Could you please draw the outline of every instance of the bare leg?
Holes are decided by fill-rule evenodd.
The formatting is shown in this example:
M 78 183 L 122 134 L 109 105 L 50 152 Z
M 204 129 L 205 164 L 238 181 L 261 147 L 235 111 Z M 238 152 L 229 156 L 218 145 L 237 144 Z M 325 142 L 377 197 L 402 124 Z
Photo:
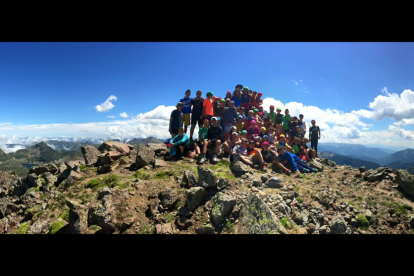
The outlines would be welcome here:
M 261 152 L 259 150 L 257 151 L 256 152 L 252 159 L 256 159 L 257 160 L 261 163 L 264 162 Z
M 197 154 L 200 154 L 201 150 L 200 152 L 200 148 L 197 143 L 194 143 L 194 146 Z
M 180 145 L 179 144 L 179 148 L 182 154 L 184 151 L 184 146 Z
M 203 147 L 202 153 L 205 154 L 207 152 L 207 148 L 210 143 L 210 142 L 206 140 L 202 141 L 204 142 Z
M 231 154 L 231 152 L 227 141 L 223 143 L 223 148 L 225 151 L 226 152 L 230 154 Z
M 240 156 L 240 160 L 243 161 L 241 162 L 247 165 L 249 165 L 251 163 L 250 159 L 247 158 L 243 156 Z
M 221 142 L 220 140 L 217 140 L 215 144 L 215 148 L 214 153 L 217 154 L 219 150 Z

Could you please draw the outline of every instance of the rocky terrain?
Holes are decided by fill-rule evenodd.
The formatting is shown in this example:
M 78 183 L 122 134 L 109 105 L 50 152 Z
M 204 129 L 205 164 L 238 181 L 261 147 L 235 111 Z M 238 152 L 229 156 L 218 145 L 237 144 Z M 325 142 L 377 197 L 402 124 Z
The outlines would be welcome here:
M 97 148 L 90 145 L 81 146 L 83 158 L 68 160 L 58 165 L 51 163 L 31 168 L 26 177 L 20 177 L 13 172 L 0 172 L 0 233 L 5 234 L 410 234 L 414 233 L 414 221 L 413 210 L 414 187 L 413 176 L 406 171 L 381 167 L 374 170 L 358 169 L 347 166 L 341 166 L 326 158 L 318 158 L 310 163 L 320 172 L 288 176 L 269 164 L 266 172 L 255 170 L 238 162 L 231 164 L 223 157 L 216 165 L 206 164 L 198 166 L 195 159 L 172 160 L 164 144 L 131 145 L 108 140 Z

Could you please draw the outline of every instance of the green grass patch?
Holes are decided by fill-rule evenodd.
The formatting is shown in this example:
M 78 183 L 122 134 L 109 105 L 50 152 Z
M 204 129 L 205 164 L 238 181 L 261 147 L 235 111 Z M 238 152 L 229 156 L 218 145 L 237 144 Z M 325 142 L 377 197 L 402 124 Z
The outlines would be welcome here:
M 233 223 L 229 220 L 227 220 L 225 224 L 225 227 L 227 231 L 232 232 L 233 232 L 234 228 L 234 223 Z
M 83 164 L 82 163 L 79 167 L 81 172 L 85 171 L 88 167 L 87 165 Z
M 40 187 L 32 187 L 28 190 L 30 191 L 34 191 L 36 192 L 40 191 Z
M 169 213 L 165 213 L 162 215 L 164 219 L 166 222 L 167 223 L 169 223 L 175 220 L 175 216 L 173 214 Z
M 69 222 L 69 210 L 68 210 L 64 212 L 58 217 L 60 218 L 67 222 Z
M 46 181 L 45 177 L 42 176 L 40 177 L 41 183 L 42 186 L 46 185 Z
M 99 227 L 101 226 L 96 225 L 92 225 L 88 228 L 91 230 L 95 233 L 103 228 Z
M 38 212 L 33 216 L 32 220 L 33 219 L 34 220 L 41 216 L 43 214 L 43 210 L 42 210 Z
M 303 203 L 303 199 L 302 198 L 298 196 L 297 198 L 296 196 L 296 200 L 300 203 Z
M 155 234 L 155 227 L 152 225 L 147 224 L 143 226 L 139 229 L 138 234 Z
M 178 209 L 181 205 L 182 202 L 181 199 L 178 199 L 175 204 L 175 208 Z
M 125 216 L 128 217 L 133 217 L 133 214 L 129 213 Z
M 55 214 L 52 214 L 48 217 L 51 218 L 55 218 Z
M 168 178 L 167 171 L 159 171 L 155 173 L 156 180 L 157 179 L 164 179 Z
M 50 235 L 51 234 L 56 234 L 56 232 L 58 232 L 64 225 L 65 227 L 65 223 L 62 221 L 56 220 L 58 221 L 54 221 L 51 225 Z
M 355 202 L 350 201 L 348 201 L 348 205 L 352 205 L 353 207 L 354 203 Z
M 369 222 L 367 218 L 363 215 L 362 214 L 358 214 L 356 217 L 356 221 L 357 220 L 359 224 L 358 223 L 358 228 L 362 229 L 363 230 L 367 230 L 369 226 Z
M 151 178 L 151 174 L 142 172 L 143 171 L 137 171 L 132 175 L 136 178 L 144 180 L 149 180 Z
M 288 224 L 288 220 L 289 221 L 291 220 L 287 217 L 283 217 L 280 221 L 283 226 L 283 227 L 287 228 Z
M 30 222 L 27 222 L 20 224 L 19 228 L 15 231 L 14 230 L 13 234 L 26 234 L 26 233 L 30 226 Z

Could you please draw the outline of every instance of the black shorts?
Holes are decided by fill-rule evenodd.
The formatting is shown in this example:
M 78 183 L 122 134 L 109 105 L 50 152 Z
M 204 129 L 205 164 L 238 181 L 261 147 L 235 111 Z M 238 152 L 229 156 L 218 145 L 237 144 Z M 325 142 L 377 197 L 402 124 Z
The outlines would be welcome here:
M 177 135 L 178 133 L 178 129 L 172 129 L 172 133 Z
M 263 157 L 263 160 L 267 163 L 272 163 L 275 159 L 276 161 L 277 157 L 273 155 L 269 155 L 266 159 L 266 157 Z
M 201 127 L 203 123 L 203 119 L 200 119 L 201 114 L 197 115 L 198 114 L 192 114 L 191 117 L 191 125 L 196 125 L 198 121 L 199 128 L 200 127 Z
M 197 146 L 201 148 L 204 146 L 201 144 L 201 141 L 197 141 L 195 144 L 199 145 Z M 205 141 L 205 140 L 204 139 L 204 141 Z
M 215 146 L 216 145 L 216 141 L 218 140 L 212 140 L 214 141 L 209 141 L 211 142 L 210 145 L 211 146 Z

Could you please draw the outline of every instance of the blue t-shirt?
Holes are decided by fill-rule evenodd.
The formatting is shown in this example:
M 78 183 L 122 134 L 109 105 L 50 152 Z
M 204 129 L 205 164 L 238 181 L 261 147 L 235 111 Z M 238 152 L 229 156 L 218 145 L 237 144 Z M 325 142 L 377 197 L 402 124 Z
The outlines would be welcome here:
M 241 103 L 241 97 L 239 100 L 239 97 L 232 96 L 234 97 L 230 98 L 233 100 L 231 101 L 234 101 L 236 109 Z
M 183 114 L 190 114 L 191 112 L 191 104 L 192 98 L 182 98 L 184 99 L 180 99 L 180 103 L 181 102 L 183 103 L 183 107 L 182 110 Z
M 250 96 L 247 94 L 243 94 L 242 97 L 242 103 L 249 103 L 250 99 Z

